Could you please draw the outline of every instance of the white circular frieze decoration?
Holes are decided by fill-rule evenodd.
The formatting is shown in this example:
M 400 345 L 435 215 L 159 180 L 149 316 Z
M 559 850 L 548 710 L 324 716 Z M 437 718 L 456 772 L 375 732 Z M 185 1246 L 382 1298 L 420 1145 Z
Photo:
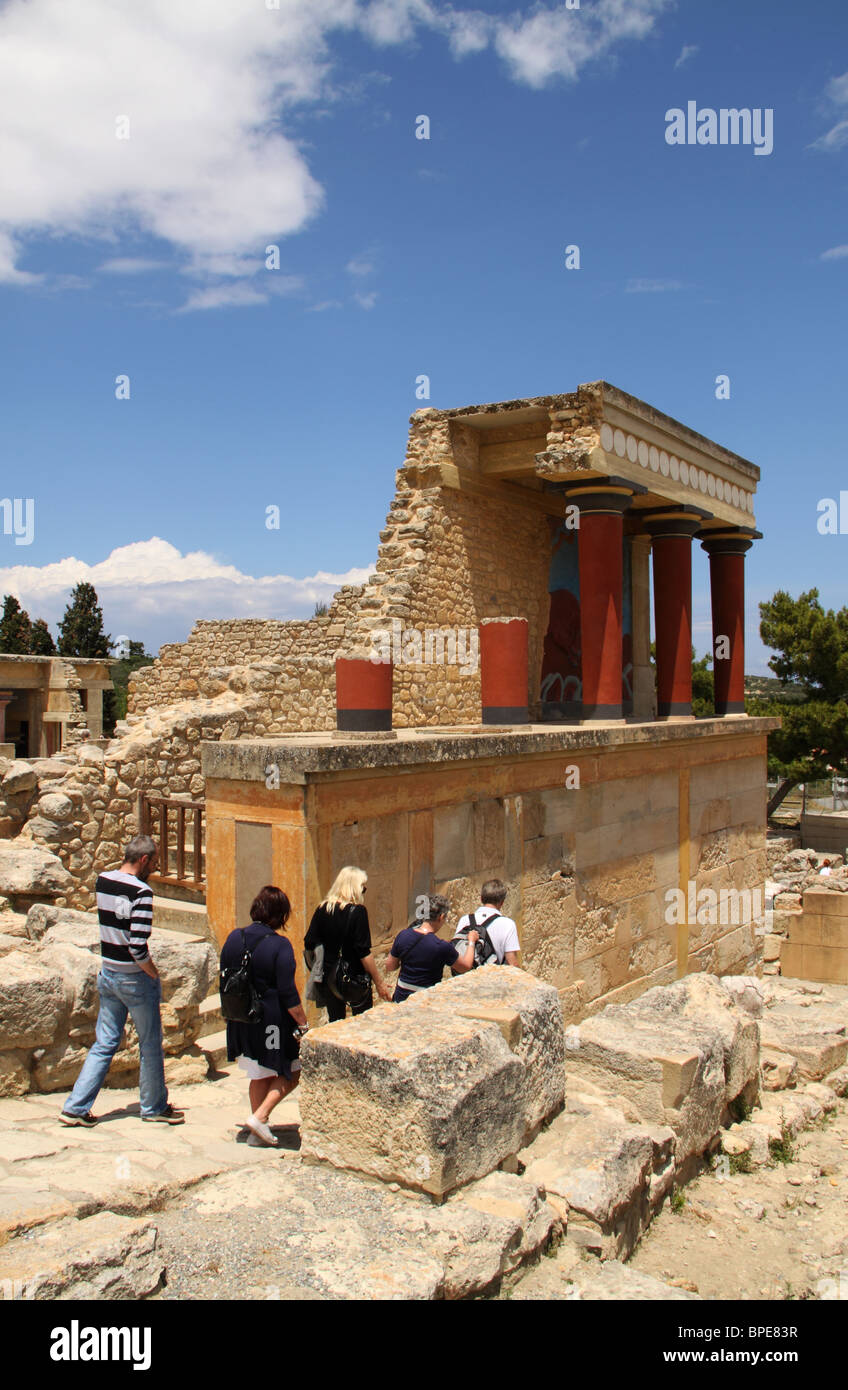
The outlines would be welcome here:
M 648 466 L 649 458 L 649 451 L 647 443 L 642 439 L 638 444 L 638 457 L 640 465 L 644 468 Z
M 625 457 L 626 447 L 626 442 L 624 432 L 619 429 L 614 432 L 614 450 L 617 456 L 621 458 Z
M 719 500 L 724 500 L 725 492 L 725 485 L 723 479 L 717 477 L 715 486 L 716 488 L 716 495 Z
M 706 495 L 708 488 L 708 482 L 707 475 L 704 470 L 700 470 L 698 474 L 698 486 L 701 493 Z
M 748 510 L 753 516 L 754 510 L 754 493 L 749 494 L 748 501 Z
M 638 446 L 636 438 L 632 434 L 628 434 L 626 441 L 626 450 L 627 456 L 630 462 L 636 462 L 638 455 Z
M 676 456 L 672 456 L 667 462 L 667 467 L 673 480 L 678 481 L 680 478 L 680 463 Z M 662 465 L 662 456 L 661 458 L 661 467 Z
M 739 491 L 738 487 L 734 485 L 732 488 L 731 497 L 732 505 L 737 508 L 739 507 Z
M 657 472 L 660 466 L 660 456 L 656 446 L 651 446 L 649 450 L 649 464 L 652 471 Z
M 709 495 L 712 497 L 716 496 L 717 481 L 713 474 L 709 474 L 707 480 L 707 486 Z
M 679 466 L 680 480 L 684 485 L 688 485 L 689 479 L 689 466 L 685 460 L 680 462 Z
M 600 438 L 602 447 L 605 451 L 610 452 L 613 448 L 614 434 L 611 426 L 606 423 L 602 425 Z

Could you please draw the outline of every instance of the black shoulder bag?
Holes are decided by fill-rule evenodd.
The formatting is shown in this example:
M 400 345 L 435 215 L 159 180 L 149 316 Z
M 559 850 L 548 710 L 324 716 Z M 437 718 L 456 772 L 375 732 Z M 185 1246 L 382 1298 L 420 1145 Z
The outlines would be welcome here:
M 252 1024 L 261 1022 L 263 1017 L 262 1001 L 254 982 L 251 967 L 252 953 L 247 949 L 245 929 L 241 929 L 243 941 L 243 957 L 237 966 L 222 967 L 220 971 L 219 988 L 222 1018 L 227 1021 Z

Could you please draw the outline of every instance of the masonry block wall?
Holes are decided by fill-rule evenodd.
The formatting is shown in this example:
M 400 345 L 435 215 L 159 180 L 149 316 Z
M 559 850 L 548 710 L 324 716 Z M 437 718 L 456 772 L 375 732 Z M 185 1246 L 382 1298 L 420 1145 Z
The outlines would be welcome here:
M 369 873 L 368 906 L 376 954 L 386 954 L 396 932 L 413 920 L 416 895 L 444 891 L 454 906 L 452 921 L 478 903 L 481 881 L 497 875 L 510 887 L 505 909 L 519 924 L 524 968 L 557 987 L 567 1019 L 578 1019 L 606 1002 L 621 1001 L 694 969 L 726 974 L 756 968 L 761 921 L 676 921 L 667 908 L 676 889 L 761 890 L 765 879 L 765 730 L 768 721 L 748 721 L 731 731 L 718 720 L 698 724 L 633 728 L 474 737 L 412 735 L 381 745 L 216 744 L 203 749 L 207 794 L 210 922 L 221 940 L 240 919 L 259 880 L 281 882 L 295 905 L 290 932 L 297 960 L 310 916 L 342 864 L 357 864 Z M 267 790 L 259 774 L 272 758 L 280 763 L 280 790 Z M 568 768 L 579 768 L 579 788 L 564 785 Z

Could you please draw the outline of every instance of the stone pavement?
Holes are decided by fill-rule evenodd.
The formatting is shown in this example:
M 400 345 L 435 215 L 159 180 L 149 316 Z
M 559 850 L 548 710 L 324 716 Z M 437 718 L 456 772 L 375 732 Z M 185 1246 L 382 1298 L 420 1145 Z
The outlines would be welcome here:
M 57 1116 L 69 1093 L 37 1094 L 15 1099 L 0 1099 L 0 1245 L 20 1232 L 66 1216 L 86 1217 L 102 1210 L 133 1216 L 160 1208 L 163 1202 L 204 1180 L 235 1168 L 279 1161 L 281 1151 L 249 1146 L 238 1127 L 249 1112 L 246 1077 L 234 1064 L 213 1081 L 170 1089 L 171 1102 L 186 1112 L 186 1124 L 176 1127 L 140 1121 L 137 1090 L 103 1089 L 93 1109 L 101 1121 L 94 1129 L 64 1127 Z M 299 1146 L 297 1101 L 283 1101 L 272 1117 L 275 1130 L 290 1152 Z

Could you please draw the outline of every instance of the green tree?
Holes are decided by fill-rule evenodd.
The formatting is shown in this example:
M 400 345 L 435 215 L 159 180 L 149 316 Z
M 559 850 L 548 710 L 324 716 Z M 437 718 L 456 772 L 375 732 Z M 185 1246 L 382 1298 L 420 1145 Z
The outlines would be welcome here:
M 54 655 L 57 649 L 45 619 L 37 619 L 32 623 L 30 639 L 30 653 L 36 655 Z
M 713 672 L 709 669 L 712 664 L 712 656 L 708 653 L 696 661 L 693 647 L 692 656 L 692 702 L 693 714 L 699 718 L 715 716 L 714 690 Z
M 778 591 L 771 600 L 760 604 L 762 641 L 776 653 L 768 663 L 792 701 L 753 701 L 749 706 L 749 713 L 779 715 L 783 726 L 769 736 L 769 773 L 780 781 L 767 807 L 771 816 L 791 789 L 800 782 L 821 779 L 848 767 L 848 609 L 824 610 L 815 588 L 794 599 L 784 591 Z
M 145 650 L 144 643 L 130 640 L 128 656 L 114 663 L 110 673 L 115 688 L 113 692 L 106 692 L 104 699 L 104 733 L 112 735 L 116 721 L 126 717 L 128 696 L 128 683 L 130 674 L 140 667 L 151 664 L 155 659 Z
M 7 654 L 29 654 L 32 626 L 28 613 L 21 606 L 17 598 L 10 594 L 4 597 L 2 617 L 0 615 L 0 652 Z
M 59 626 L 58 652 L 63 656 L 86 658 L 108 657 L 113 644 L 110 637 L 106 635 L 103 626 L 103 616 L 94 586 L 82 581 L 72 590 L 69 602 Z

